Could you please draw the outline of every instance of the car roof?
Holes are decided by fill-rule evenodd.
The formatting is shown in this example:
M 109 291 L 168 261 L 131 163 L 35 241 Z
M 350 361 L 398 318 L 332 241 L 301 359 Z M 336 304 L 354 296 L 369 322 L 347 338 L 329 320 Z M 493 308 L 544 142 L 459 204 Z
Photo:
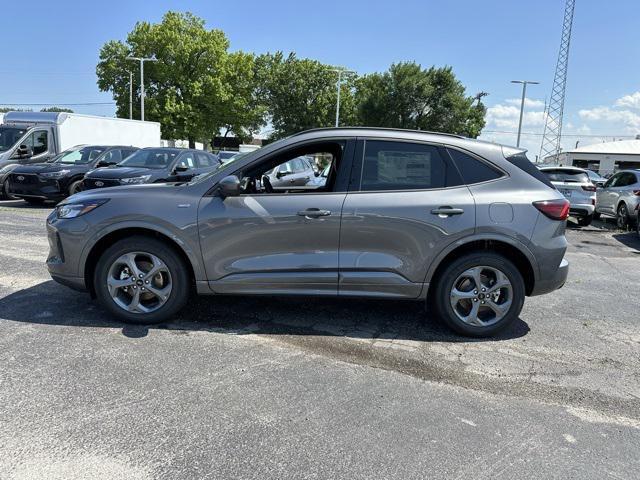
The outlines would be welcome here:
M 176 147 L 143 147 L 145 148 L 140 148 L 140 150 L 161 150 L 179 153 L 188 152 L 209 153 L 211 153 L 204 150 Z

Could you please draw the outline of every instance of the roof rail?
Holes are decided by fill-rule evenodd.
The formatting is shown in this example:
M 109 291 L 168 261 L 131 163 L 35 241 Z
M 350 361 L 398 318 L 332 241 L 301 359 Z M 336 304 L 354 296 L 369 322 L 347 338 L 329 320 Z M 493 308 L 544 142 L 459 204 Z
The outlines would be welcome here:
M 312 132 L 321 131 L 344 130 L 376 130 L 387 131 L 406 132 L 427 134 L 445 136 L 464 139 L 469 138 L 462 135 L 443 132 L 426 131 L 422 130 L 396 128 L 355 126 L 354 127 L 346 126 L 344 127 L 322 127 L 305 130 L 291 135 L 293 137 Z

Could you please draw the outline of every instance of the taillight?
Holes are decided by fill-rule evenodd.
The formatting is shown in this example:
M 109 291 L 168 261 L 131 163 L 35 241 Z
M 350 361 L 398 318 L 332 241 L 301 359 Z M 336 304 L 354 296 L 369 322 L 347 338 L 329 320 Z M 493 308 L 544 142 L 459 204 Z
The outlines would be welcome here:
M 634 195 L 639 196 L 640 196 L 640 190 L 634 190 L 632 191 Z
M 558 199 L 554 200 L 540 201 L 533 202 L 533 206 L 535 207 L 542 213 L 549 218 L 553 220 L 566 220 L 569 214 L 570 204 L 566 199 Z
M 597 190 L 595 186 L 593 185 L 588 185 L 586 186 L 582 186 L 583 191 L 594 192 Z

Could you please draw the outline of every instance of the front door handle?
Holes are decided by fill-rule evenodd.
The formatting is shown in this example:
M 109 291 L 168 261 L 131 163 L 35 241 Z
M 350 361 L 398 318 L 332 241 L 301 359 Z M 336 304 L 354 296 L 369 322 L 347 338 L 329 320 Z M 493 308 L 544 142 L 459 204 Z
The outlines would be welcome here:
M 309 218 L 316 218 L 324 216 L 328 216 L 331 215 L 331 212 L 327 210 L 323 210 L 316 208 L 311 208 L 297 212 L 298 217 L 299 216 L 303 216 Z
M 460 208 L 455 208 L 448 206 L 442 206 L 431 210 L 431 214 L 442 216 L 447 216 L 460 215 L 464 213 L 464 210 Z

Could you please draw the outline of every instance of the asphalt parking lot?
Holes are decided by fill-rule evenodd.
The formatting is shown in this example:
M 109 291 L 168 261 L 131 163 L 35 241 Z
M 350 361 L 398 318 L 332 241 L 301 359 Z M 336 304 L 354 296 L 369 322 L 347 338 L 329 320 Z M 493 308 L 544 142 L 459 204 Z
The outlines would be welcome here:
M 615 231 L 612 222 L 598 222 L 587 229 L 568 229 L 570 274 L 566 287 L 550 295 L 528 299 L 519 321 L 499 338 L 478 341 L 454 336 L 427 315 L 421 305 L 407 302 L 276 298 L 194 298 L 187 309 L 171 323 L 149 328 L 126 326 L 113 320 L 87 296 L 67 289 L 49 280 L 44 263 L 47 251 L 44 222 L 50 208 L 32 208 L 18 201 L 0 204 L 0 479 L 151 478 L 582 478 L 637 478 L 640 464 L 640 243 L 635 234 Z

